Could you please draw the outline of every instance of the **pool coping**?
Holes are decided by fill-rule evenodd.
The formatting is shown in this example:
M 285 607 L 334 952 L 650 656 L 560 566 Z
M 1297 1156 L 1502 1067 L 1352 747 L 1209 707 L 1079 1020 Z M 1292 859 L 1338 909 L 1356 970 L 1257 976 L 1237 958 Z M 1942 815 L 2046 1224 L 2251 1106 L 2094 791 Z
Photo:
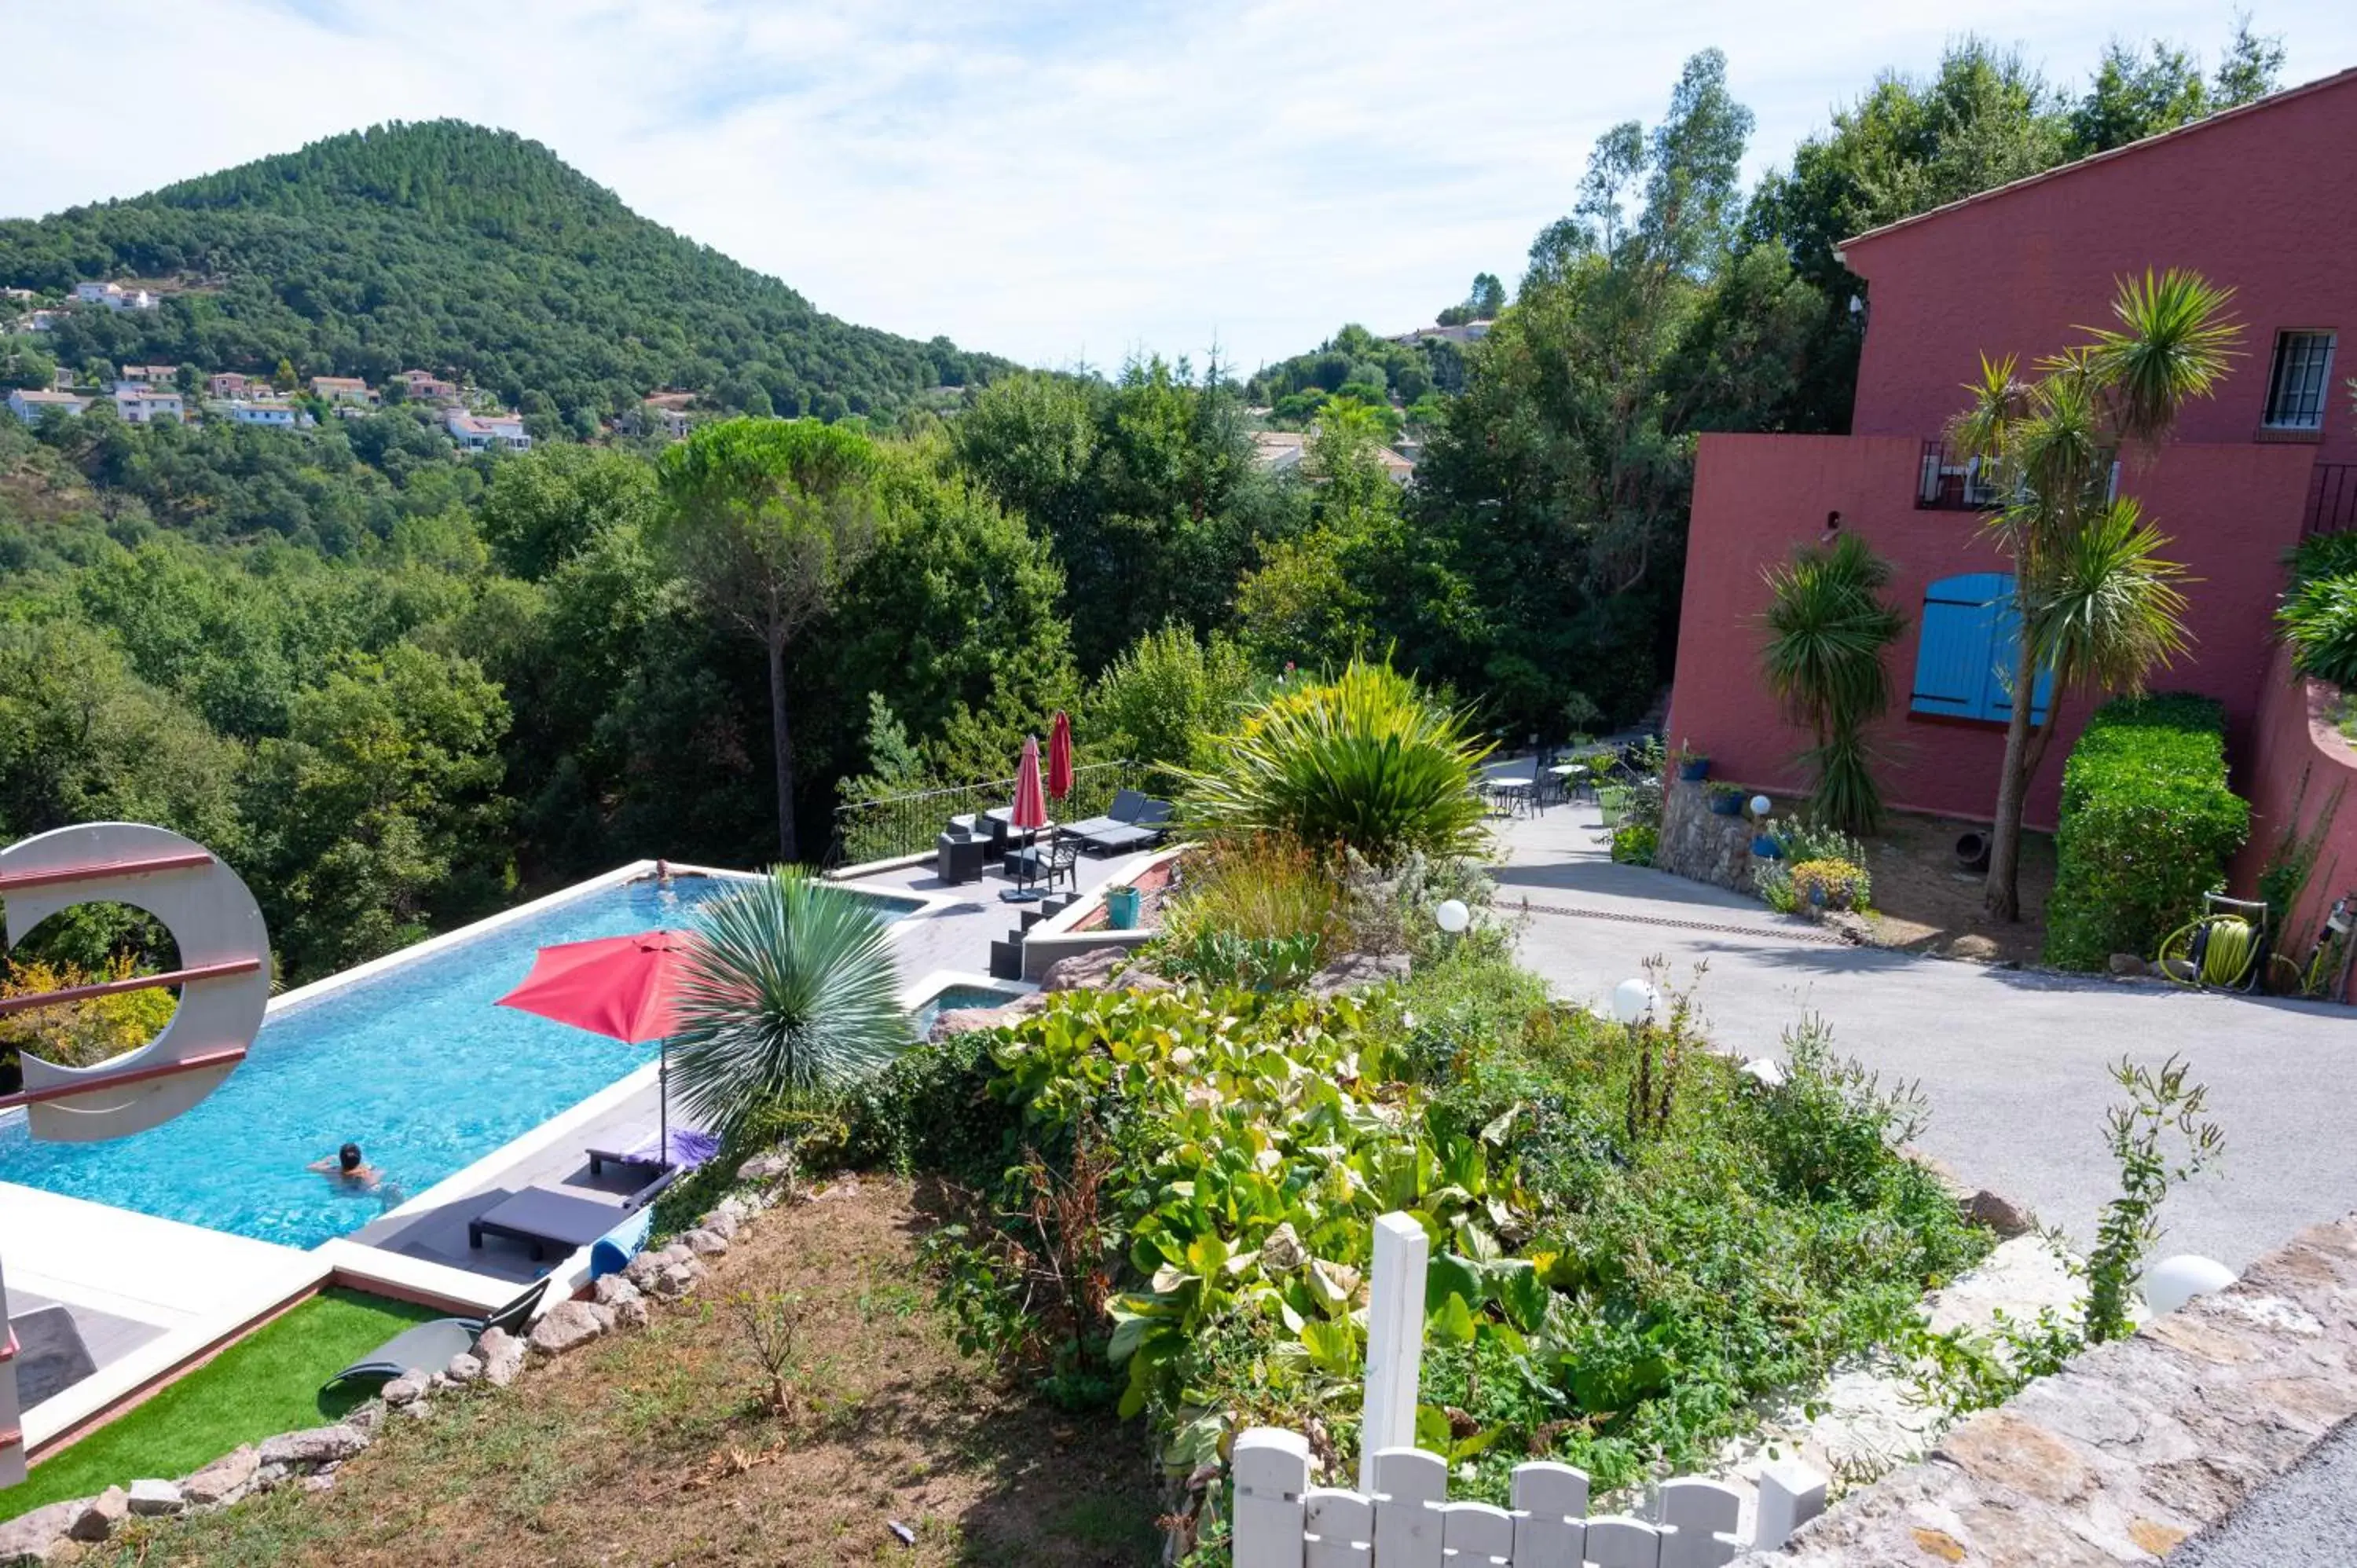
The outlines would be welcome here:
M 304 1249 L 2 1180 L 5 1187 L 132 1217 L 132 1220 L 180 1229 L 285 1254 L 288 1272 L 260 1294 L 180 1324 L 135 1351 L 21 1414 L 27 1458 L 37 1458 L 95 1429 L 302 1298 L 339 1283 L 454 1312 L 479 1313 L 505 1304 L 525 1288 L 511 1279 L 474 1272 L 337 1236 Z M 763 873 L 642 858 L 270 998 L 265 1019 L 596 893 L 669 874 L 740 882 L 760 881 Z M 445 1201 L 546 1149 L 657 1081 L 658 1061 L 645 1063 L 475 1160 L 379 1218 L 396 1217 Z M 895 938 L 959 902 L 942 895 L 897 889 L 869 894 L 917 907 L 886 929 Z M 552 1268 L 541 1311 L 574 1294 L 587 1281 L 589 1250 L 584 1247 Z M 920 1001 L 947 983 L 1010 984 L 951 970 L 923 976 Z M 64 1278 L 27 1263 L 19 1248 L 16 1267 L 20 1277 Z

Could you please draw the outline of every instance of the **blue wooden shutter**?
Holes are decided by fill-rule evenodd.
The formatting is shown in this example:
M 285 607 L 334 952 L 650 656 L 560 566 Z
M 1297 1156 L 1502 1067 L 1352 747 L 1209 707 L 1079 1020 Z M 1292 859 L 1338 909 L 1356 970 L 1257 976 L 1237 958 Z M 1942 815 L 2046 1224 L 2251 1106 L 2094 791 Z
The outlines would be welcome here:
M 1963 574 L 1936 581 L 1927 588 L 1922 612 L 1921 639 L 1910 706 L 1913 711 L 1944 716 L 2005 722 L 2010 714 L 2007 689 L 2015 652 L 2018 618 L 2013 602 L 2013 578 L 2003 573 Z M 2041 720 L 2050 697 L 2051 672 L 2040 671 L 2032 693 L 2032 721 Z

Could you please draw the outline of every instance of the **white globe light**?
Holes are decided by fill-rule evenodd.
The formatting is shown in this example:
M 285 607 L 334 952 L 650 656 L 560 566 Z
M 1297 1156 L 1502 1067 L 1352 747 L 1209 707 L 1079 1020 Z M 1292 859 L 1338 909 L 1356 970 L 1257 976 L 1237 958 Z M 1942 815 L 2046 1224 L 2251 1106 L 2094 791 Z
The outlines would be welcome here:
M 1642 980 L 1631 979 L 1620 983 L 1613 993 L 1613 1008 L 1615 1015 L 1622 1024 L 1633 1026 L 1650 1017 L 1658 1005 L 1659 998 L 1653 987 Z
M 1770 797 L 1760 794 L 1752 797 L 1749 803 L 1750 811 L 1755 818 L 1765 818 L 1771 807 Z
M 2217 1291 L 2234 1283 L 2239 1276 L 2221 1262 L 2199 1255 L 2182 1254 L 2165 1259 L 2147 1271 L 2141 1284 L 2147 1305 L 2156 1316 L 2177 1311 L 2194 1296 Z
M 1469 928 L 1471 913 L 1464 902 L 1453 898 L 1441 902 L 1435 910 L 1435 918 L 1441 930 L 1451 935 L 1460 934 Z

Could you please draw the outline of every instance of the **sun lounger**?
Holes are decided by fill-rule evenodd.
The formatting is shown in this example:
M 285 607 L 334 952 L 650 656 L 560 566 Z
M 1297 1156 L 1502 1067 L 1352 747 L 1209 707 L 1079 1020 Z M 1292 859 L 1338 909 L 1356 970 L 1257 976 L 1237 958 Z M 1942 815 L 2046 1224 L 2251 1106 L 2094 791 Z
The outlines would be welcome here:
M 1067 825 L 1064 831 L 1069 835 L 1085 840 L 1091 835 L 1133 825 L 1137 820 L 1138 814 L 1150 803 L 1148 798 L 1137 791 L 1125 789 L 1117 790 L 1106 814 Z
M 335 1374 L 320 1387 L 322 1395 L 347 1382 L 387 1382 L 413 1369 L 433 1372 L 443 1370 L 454 1355 L 471 1351 L 478 1338 L 489 1327 L 497 1326 L 511 1334 L 522 1335 L 549 1283 L 544 1276 L 487 1318 L 447 1317 L 425 1322 L 409 1329 Z
M 37 1405 L 92 1375 L 98 1369 L 68 1306 L 54 1303 L 16 1315 L 4 1326 L 15 1333 L 17 1345 L 18 1396 L 25 1408 Z M 5 1346 L 5 1334 L 0 1334 L 0 1346 Z
M 1145 799 L 1133 819 L 1094 832 L 1075 834 L 1086 847 L 1099 854 L 1117 854 L 1152 846 L 1162 839 L 1175 811 L 1169 802 Z
M 469 1247 L 480 1249 L 485 1235 L 503 1237 L 525 1245 L 534 1262 L 542 1261 L 552 1245 L 566 1252 L 589 1246 L 616 1230 L 668 1187 L 680 1173 L 676 1166 L 665 1166 L 655 1179 L 618 1204 L 544 1187 L 525 1187 L 468 1222 Z
M 601 1175 L 606 1165 L 658 1171 L 667 1165 L 675 1165 L 682 1171 L 693 1170 L 717 1154 L 719 1141 L 714 1134 L 691 1128 L 674 1127 L 669 1130 L 669 1151 L 657 1148 L 657 1134 L 651 1131 L 627 1144 L 616 1139 L 614 1147 L 586 1150 L 592 1176 Z

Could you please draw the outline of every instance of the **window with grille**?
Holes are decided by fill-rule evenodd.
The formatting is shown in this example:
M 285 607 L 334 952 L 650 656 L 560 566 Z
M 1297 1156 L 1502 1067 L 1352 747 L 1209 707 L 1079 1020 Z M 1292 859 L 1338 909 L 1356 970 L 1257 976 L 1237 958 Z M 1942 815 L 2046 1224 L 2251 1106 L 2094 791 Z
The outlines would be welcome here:
M 2335 344 L 2335 333 L 2313 331 L 2284 331 L 2277 336 L 2263 424 L 2271 428 L 2320 429 L 2329 387 L 2330 363 Z

